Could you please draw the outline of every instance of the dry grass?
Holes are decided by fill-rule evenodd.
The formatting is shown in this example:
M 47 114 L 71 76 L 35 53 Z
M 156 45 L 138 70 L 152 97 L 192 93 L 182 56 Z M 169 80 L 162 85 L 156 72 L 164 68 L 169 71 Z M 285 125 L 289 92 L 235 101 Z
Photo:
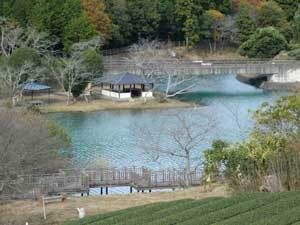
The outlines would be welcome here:
M 146 194 L 138 193 L 140 194 L 122 195 L 93 197 L 71 198 L 62 203 L 55 203 L 47 205 L 47 212 L 48 220 L 43 221 L 42 206 L 41 202 L 33 201 L 17 201 L 10 203 L 0 205 L 0 225 L 23 225 L 27 220 L 30 225 L 58 225 L 67 220 L 73 219 L 77 219 L 77 212 L 76 208 L 85 208 L 87 215 L 92 215 L 110 212 L 136 206 L 163 201 L 170 201 L 182 199 L 202 199 L 210 197 L 225 197 L 231 194 L 225 189 L 227 188 L 218 186 L 218 187 L 213 188 L 211 192 L 207 192 L 205 188 L 201 187 L 186 190 L 171 192 Z
M 68 105 L 67 102 L 67 96 L 63 93 L 58 92 L 48 95 L 46 94 L 38 96 L 34 96 L 34 100 L 41 100 L 46 104 L 40 109 L 44 112 L 89 112 L 105 110 L 140 109 L 161 109 L 182 108 L 196 107 L 195 103 L 181 101 L 173 99 L 169 99 L 165 102 L 161 102 L 155 99 L 151 100 L 147 100 L 145 103 L 143 99 L 137 99 L 133 101 L 126 101 L 120 102 L 107 99 L 93 99 L 88 103 L 83 99 L 79 99 L 75 102 Z M 29 97 L 23 97 L 23 103 L 30 102 L 32 97 L 28 96 Z M 0 103 L 0 107 L 5 106 L 7 101 L 1 99 Z

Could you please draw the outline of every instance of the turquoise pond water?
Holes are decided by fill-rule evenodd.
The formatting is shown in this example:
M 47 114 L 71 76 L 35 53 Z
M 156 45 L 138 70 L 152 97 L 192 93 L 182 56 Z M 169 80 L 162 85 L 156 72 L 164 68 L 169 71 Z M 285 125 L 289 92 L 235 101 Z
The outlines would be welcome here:
M 155 163 L 152 163 L 145 151 L 149 145 L 154 143 L 163 148 L 176 148 L 174 140 L 162 131 L 167 128 L 177 129 L 178 121 L 175 117 L 169 115 L 179 114 L 200 125 L 199 129 L 204 130 L 208 121 L 213 121 L 214 127 L 209 129 L 201 139 L 197 145 L 193 154 L 198 163 L 200 161 L 202 151 L 209 147 L 212 141 L 216 139 L 220 139 L 232 141 L 239 141 L 246 137 L 252 125 L 251 115 L 248 111 L 256 109 L 264 102 L 271 102 L 283 95 L 285 93 L 273 92 L 266 92 L 247 85 L 243 84 L 236 80 L 234 75 L 213 75 L 199 77 L 199 84 L 194 88 L 193 92 L 180 97 L 182 100 L 200 103 L 205 106 L 185 109 L 155 110 L 114 110 L 85 113 L 60 113 L 50 114 L 49 117 L 57 122 L 66 129 L 72 140 L 72 149 L 74 161 L 81 163 L 83 167 L 94 163 L 105 162 L 110 165 L 119 167 L 124 166 L 143 166 L 154 167 L 159 165 Z M 180 161 L 172 160 L 168 158 L 162 158 L 159 166 L 168 167 L 180 165 Z M 154 134 L 149 136 L 145 135 L 147 132 Z

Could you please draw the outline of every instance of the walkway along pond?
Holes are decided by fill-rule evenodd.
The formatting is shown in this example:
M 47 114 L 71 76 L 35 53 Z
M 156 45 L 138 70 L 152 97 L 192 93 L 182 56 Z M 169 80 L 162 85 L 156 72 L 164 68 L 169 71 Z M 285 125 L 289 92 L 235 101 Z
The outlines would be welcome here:
M 202 178 L 202 169 L 194 169 L 191 173 L 190 178 L 187 179 L 185 171 L 181 170 L 151 170 L 144 168 L 125 168 L 127 167 L 119 169 L 115 168 L 101 168 L 93 170 L 61 170 L 60 173 L 55 174 L 35 175 L 30 175 L 18 176 L 17 180 L 5 181 L 0 181 L 11 187 L 15 190 L 20 190 L 20 192 L 10 193 L 1 192 L 0 200 L 23 199 L 37 199 L 43 195 L 53 195 L 67 193 L 71 194 L 78 193 L 89 195 L 91 188 L 100 188 L 100 195 L 108 194 L 108 189 L 112 187 L 129 187 L 128 193 L 132 193 L 134 188 L 138 192 L 143 192 L 146 190 L 150 192 L 154 189 L 173 189 L 181 187 L 185 187 L 188 180 L 190 186 L 200 185 Z

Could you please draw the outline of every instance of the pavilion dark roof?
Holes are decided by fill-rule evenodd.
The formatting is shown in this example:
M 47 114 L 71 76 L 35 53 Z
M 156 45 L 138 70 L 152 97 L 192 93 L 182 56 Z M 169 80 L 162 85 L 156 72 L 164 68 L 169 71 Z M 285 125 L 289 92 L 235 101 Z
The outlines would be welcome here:
M 117 85 L 121 85 L 140 84 L 149 84 L 149 82 L 145 79 L 142 77 L 135 74 L 129 73 L 124 73 L 122 74 L 105 76 L 101 78 L 96 79 L 96 82 L 99 83 L 105 83 Z
M 46 85 L 42 84 L 41 84 L 34 82 L 30 82 L 28 83 L 27 83 L 22 86 L 22 90 L 27 91 L 37 91 L 48 90 L 52 88 Z

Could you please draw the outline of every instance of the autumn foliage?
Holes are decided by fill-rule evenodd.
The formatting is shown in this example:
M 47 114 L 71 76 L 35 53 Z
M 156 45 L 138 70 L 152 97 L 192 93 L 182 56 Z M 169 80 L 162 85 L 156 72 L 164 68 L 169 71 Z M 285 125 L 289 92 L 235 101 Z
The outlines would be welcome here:
M 109 35 L 110 31 L 110 19 L 108 15 L 105 11 L 105 4 L 103 3 L 99 0 L 82 0 L 82 6 L 85 12 L 91 19 L 94 25 L 96 30 L 99 31 L 106 39 Z

